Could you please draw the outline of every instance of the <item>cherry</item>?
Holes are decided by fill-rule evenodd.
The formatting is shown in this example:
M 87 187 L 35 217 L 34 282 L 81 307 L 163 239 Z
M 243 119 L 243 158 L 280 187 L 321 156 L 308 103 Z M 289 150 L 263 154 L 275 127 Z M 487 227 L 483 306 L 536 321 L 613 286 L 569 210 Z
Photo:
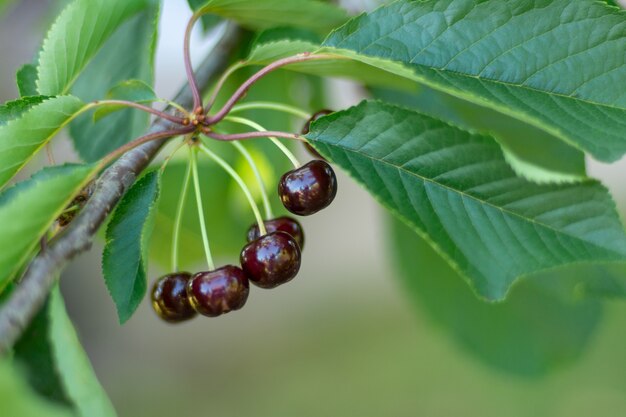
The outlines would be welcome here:
M 273 288 L 292 280 L 297 274 L 299 270 L 301 262 L 301 252 L 294 238 L 287 233 L 280 231 L 276 231 L 263 236 L 245 246 L 242 251 L 240 260 L 243 269 L 252 283 L 262 288 Z
M 243 307 L 247 300 L 249 292 L 249 285 L 247 277 L 241 268 L 232 265 L 228 265 L 212 271 L 196 273 L 190 280 L 187 285 L 187 293 L 192 307 L 200 314 L 211 317 L 215 317 Z
M 320 160 L 313 160 L 299 168 L 288 172 L 281 177 L 278 188 L 279 195 L 284 206 L 291 212 L 298 215 L 304 216 L 313 214 L 328 206 L 336 196 L 337 188 L 337 182 L 335 174 L 331 167 L 327 162 Z
M 302 251 L 304 244 L 304 232 L 300 223 L 291 217 L 283 216 L 278 218 L 267 220 L 264 223 L 267 232 L 270 233 L 277 231 L 281 231 L 287 233 L 292 236 Z M 250 227 L 248 231 L 247 238 L 248 242 L 252 242 L 260 237 L 260 232 L 257 224 L 256 223 Z
M 158 315 L 164 320 L 171 322 L 179 322 L 187 320 L 195 316 L 196 314 L 189 301 L 186 291 L 186 286 L 192 275 L 186 272 L 179 272 L 166 275 L 158 279 L 153 286 L 151 295 L 153 308 Z
M 306 122 L 301 130 L 301 134 L 304 135 L 309 134 L 310 130 L 311 123 L 317 120 L 322 117 L 333 113 L 333 111 L 326 109 L 322 109 L 311 116 Z M 326 159 L 318 153 L 316 149 L 311 146 L 310 144 L 305 142 L 305 147 L 314 158 L 324 160 Z

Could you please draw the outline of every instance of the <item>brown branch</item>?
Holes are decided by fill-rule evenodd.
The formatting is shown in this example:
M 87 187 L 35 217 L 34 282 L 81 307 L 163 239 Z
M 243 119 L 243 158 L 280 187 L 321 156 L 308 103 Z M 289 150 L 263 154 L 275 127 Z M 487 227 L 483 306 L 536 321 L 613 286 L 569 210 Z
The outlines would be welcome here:
M 0 309 L 0 354 L 6 354 L 41 307 L 61 271 L 71 259 L 90 248 L 95 234 L 110 214 L 112 210 L 137 177 L 149 164 L 161 148 L 167 139 L 161 139 L 148 142 L 131 150 L 122 156 L 105 171 L 96 182 L 95 189 L 92 196 L 80 213 L 61 235 L 54 239 L 28 266 L 20 282 L 8 299 Z M 196 72 L 198 83 L 203 89 L 216 75 L 225 70 L 229 59 L 239 39 L 239 29 L 228 25 L 220 40 Z M 187 85 L 174 100 L 188 109 L 193 105 L 193 94 Z M 158 120 L 150 127 L 149 134 L 174 129 L 174 125 L 168 121 Z

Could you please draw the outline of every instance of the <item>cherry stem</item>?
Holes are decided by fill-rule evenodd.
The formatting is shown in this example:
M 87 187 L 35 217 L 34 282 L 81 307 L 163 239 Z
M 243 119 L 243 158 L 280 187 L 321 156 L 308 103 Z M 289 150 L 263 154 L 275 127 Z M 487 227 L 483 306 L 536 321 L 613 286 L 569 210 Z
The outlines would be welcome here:
M 301 136 L 296 134 L 278 131 L 263 131 L 251 132 L 232 134 L 221 134 L 208 130 L 203 130 L 203 134 L 213 139 L 221 141 L 232 141 L 245 140 L 259 138 L 267 138 L 272 137 L 296 140 L 303 142 L 307 142 L 305 138 Z
M 208 236 L 205 221 L 203 206 L 201 196 L 201 190 L 199 180 L 198 168 L 197 167 L 198 157 L 196 148 L 191 148 L 190 161 L 193 177 L 194 188 L 201 231 L 206 258 L 209 271 L 215 270 L 215 265 L 212 258 Z
M 185 176 L 179 197 L 175 220 L 174 222 L 171 260 L 173 272 L 178 272 L 179 262 L 179 258 L 178 254 L 179 248 L 179 240 L 183 214 L 186 201 L 192 173 L 192 162 L 193 156 L 190 149 L 190 155 Z
M 255 216 L 261 236 L 267 234 L 263 219 L 256 203 L 248 187 L 238 173 L 224 160 L 204 145 L 200 144 L 199 149 L 212 159 L 226 171 L 239 185 L 246 197 Z
M 177 124 L 183 124 L 185 119 L 181 117 L 175 116 L 167 113 L 142 104 L 130 101 L 122 100 L 100 100 L 94 102 L 94 105 L 100 106 L 113 105 L 135 108 L 157 116 Z
M 239 142 L 236 141 L 232 143 L 235 147 L 242 155 L 246 159 L 254 174 L 257 180 L 262 198 L 265 211 L 265 219 L 271 219 L 274 217 L 272 211 L 271 206 L 265 185 L 260 171 L 252 156 L 248 150 Z
M 256 110 L 260 109 L 275 110 L 279 111 L 299 117 L 305 119 L 309 119 L 311 114 L 297 107 L 288 105 L 282 103 L 268 102 L 246 102 L 248 103 L 239 104 L 233 107 L 230 114 L 236 113 L 248 110 Z
M 126 144 L 121 146 L 103 158 L 100 163 L 103 166 L 105 166 L 125 153 L 145 143 L 161 139 L 169 138 L 184 135 L 192 132 L 197 128 L 194 126 L 190 126 L 181 128 L 152 133 L 142 136 Z
M 300 167 L 301 165 L 297 158 L 295 156 L 284 144 L 279 141 L 277 137 L 272 136 L 268 138 L 282 151 L 285 156 L 289 159 L 296 169 Z M 243 124 L 253 128 L 260 132 L 268 132 L 265 128 L 257 123 L 251 120 L 239 117 L 228 116 L 224 119 L 235 123 Z
M 202 100 L 200 91 L 191 62 L 190 51 L 190 42 L 192 30 L 195 23 L 202 15 L 194 12 L 187 25 L 184 38 L 184 48 L 183 52 L 184 56 L 184 64 L 189 85 L 193 98 L 193 106 L 194 110 L 202 107 Z
M 224 106 L 213 116 L 207 117 L 207 122 L 209 125 L 217 123 L 223 119 L 240 99 L 243 98 L 252 85 L 253 85 L 263 77 L 281 67 L 291 64 L 318 59 L 326 59 L 337 58 L 334 56 L 326 54 L 313 55 L 308 53 L 301 54 L 281 59 L 274 62 L 261 69 L 242 84 L 228 100 Z
M 241 68 L 245 66 L 245 61 L 239 61 L 229 67 L 222 75 L 218 81 L 213 89 L 212 93 L 205 107 L 204 113 L 208 114 L 218 97 L 220 92 L 222 91 L 224 85 L 229 77 L 236 71 Z
M 174 156 L 181 148 L 187 144 L 187 142 L 185 141 L 181 141 L 181 143 L 177 145 L 174 149 L 165 159 L 161 166 L 160 171 L 161 169 L 161 174 L 165 171 L 170 161 Z

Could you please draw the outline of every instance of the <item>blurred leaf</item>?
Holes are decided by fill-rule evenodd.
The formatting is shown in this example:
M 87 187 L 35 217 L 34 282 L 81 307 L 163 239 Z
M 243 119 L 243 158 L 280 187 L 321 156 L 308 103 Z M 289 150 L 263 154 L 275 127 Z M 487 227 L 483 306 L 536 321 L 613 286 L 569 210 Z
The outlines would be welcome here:
M 61 406 L 47 401 L 43 399 L 30 389 L 22 376 L 13 367 L 6 359 L 0 362 L 0 404 L 2 404 L 2 415 L 9 417 L 71 417 L 75 414 L 69 409 L 65 409 Z
M 207 14 L 202 16 L 201 20 L 204 30 L 207 31 L 212 28 L 221 21 L 220 16 Z M 208 0 L 187 0 L 189 5 L 191 9 L 195 11 L 202 7 L 206 2 Z
M 307 42 L 314 44 L 319 44 L 322 40 L 318 34 L 310 30 L 288 26 L 281 27 L 278 27 L 265 30 L 259 33 L 253 41 L 251 49 L 254 50 L 257 46 L 269 43 L 287 40 L 297 40 Z
M 80 76 L 72 90 L 73 94 L 87 101 L 100 100 L 114 87 L 127 80 L 143 81 L 148 86 L 153 85 L 154 44 L 156 36 L 159 11 L 157 3 L 123 23 L 104 45 Z M 98 160 L 105 155 L 136 137 L 144 133 L 149 123 L 149 115 L 139 110 L 125 109 L 110 115 L 104 120 L 94 123 L 93 115 L 85 114 L 70 125 L 70 132 L 76 148 L 82 159 L 89 162 Z
M 393 213 L 412 225 L 417 233 L 427 238 L 450 263 L 466 277 L 480 295 L 491 300 L 503 299 L 515 279 L 530 273 L 572 263 L 626 261 L 626 235 L 609 194 L 601 184 L 591 180 L 569 185 L 538 185 L 517 177 L 508 165 L 497 143 L 490 137 L 470 133 L 427 116 L 405 109 L 378 102 L 364 102 L 356 107 L 325 117 L 312 124 L 312 131 L 307 137 L 317 149 L 347 171 Z
M 48 399 L 70 408 L 72 405 L 65 391 L 56 366 L 49 335 L 49 308 L 50 304 L 49 298 L 29 325 L 13 348 L 14 359 L 24 368 L 29 383 L 38 393 Z
M 67 314 L 62 296 L 57 286 L 51 293 L 49 303 L 49 317 L 50 321 L 49 336 L 56 365 L 65 390 L 78 411 L 78 415 L 82 417 L 116 417 L 116 412 L 94 373 L 93 369 L 87 356 L 82 347 L 72 323 Z
M 148 244 L 154 224 L 155 207 L 158 203 L 160 184 L 160 170 L 149 172 L 137 181 L 124 196 L 112 216 L 106 231 L 106 244 L 103 252 L 102 267 L 106 285 L 115 303 L 120 323 L 126 322 L 133 314 L 145 295 L 147 286 L 146 279 L 147 254 Z
M 107 40 L 124 21 L 154 3 L 152 0 L 74 0 L 59 16 L 48 33 L 44 41 L 39 59 L 37 87 L 41 95 L 56 95 L 68 93 L 72 85 L 84 68 Z M 123 46 L 127 43 L 132 43 L 132 39 L 127 39 L 117 47 Z M 114 65 L 120 65 L 123 61 L 108 63 Z
M 31 178 L 3 191 L 0 195 L 0 222 L 3 226 L 0 236 L 0 291 L 7 285 L 30 255 L 31 251 L 36 248 L 40 240 L 76 194 L 89 182 L 96 171 L 96 167 L 81 165 L 64 165 L 46 168 L 34 174 Z
M 552 296 L 533 283 L 538 280 L 551 280 L 555 282 L 566 277 L 554 272 L 543 273 L 541 277 L 521 281 L 512 290 L 506 301 L 502 303 L 487 303 L 476 298 L 458 273 L 423 240 L 398 220 L 391 222 L 392 251 L 408 296 L 434 320 L 452 338 L 464 348 L 488 364 L 505 371 L 527 376 L 538 376 L 570 363 L 579 358 L 589 344 L 602 315 L 601 305 L 598 301 L 563 299 Z
M 623 11 L 594 0 L 553 0 L 548 2 L 495 0 L 477 2 L 473 0 L 408 1 L 401 0 L 355 18 L 329 36 L 323 45 L 404 64 L 412 71 L 414 80 L 431 88 L 518 119 L 535 127 L 604 161 L 615 161 L 626 152 L 626 83 L 621 82 L 626 76 L 626 67 L 622 58 L 626 52 L 626 35 Z
M 201 11 L 227 19 L 232 19 L 244 27 L 249 29 L 256 30 L 289 25 L 294 27 L 310 29 L 321 33 L 325 33 L 345 22 L 347 18 L 346 12 L 342 9 L 333 5 L 314 0 L 240 0 L 236 1 L 226 0 L 210 0 L 205 1 Z
M 72 96 L 60 96 L 42 101 L 42 97 L 26 98 L 16 101 L 8 107 L 11 114 L 15 113 L 20 114 L 19 118 L 9 121 L 0 128 L 0 188 L 4 185 L 31 159 L 36 152 L 40 149 L 84 107 L 84 102 Z
M 16 75 L 16 80 L 20 96 L 24 97 L 29 96 L 38 96 L 37 86 L 36 84 L 38 75 L 36 66 L 32 64 L 24 64 L 18 71 Z
M 140 80 L 128 80 L 120 83 L 113 87 L 106 95 L 106 99 L 111 100 L 122 100 L 139 103 L 149 103 L 158 100 L 158 98 L 152 88 L 144 82 Z M 100 108 L 94 112 L 94 121 L 98 121 L 107 115 L 120 110 L 125 109 L 125 106 L 116 106 L 107 106 Z

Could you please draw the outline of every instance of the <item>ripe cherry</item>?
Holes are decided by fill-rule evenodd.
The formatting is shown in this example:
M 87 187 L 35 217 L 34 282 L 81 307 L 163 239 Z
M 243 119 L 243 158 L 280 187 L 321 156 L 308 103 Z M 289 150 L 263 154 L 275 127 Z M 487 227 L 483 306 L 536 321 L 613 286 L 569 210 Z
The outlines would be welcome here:
M 279 195 L 283 204 L 287 210 L 295 214 L 304 216 L 313 214 L 328 206 L 332 202 L 336 195 L 337 189 L 337 182 L 335 174 L 330 165 L 324 161 L 320 160 L 314 160 L 297 169 L 288 172 L 281 177 L 278 188 Z
M 249 292 L 249 286 L 248 279 L 241 268 L 232 265 L 228 265 L 212 271 L 196 273 L 190 280 L 187 285 L 187 293 L 192 307 L 200 314 L 211 317 L 215 317 L 239 309 L 244 306 L 247 300 Z
M 273 288 L 292 280 L 297 274 L 299 270 L 301 262 L 301 252 L 294 238 L 290 235 L 281 231 L 276 231 L 263 236 L 245 246 L 241 254 L 241 265 L 250 280 L 256 285 L 262 288 Z
M 324 116 L 331 114 L 334 111 L 326 109 L 322 109 L 311 116 L 307 121 L 303 127 L 301 131 L 302 135 L 305 135 L 309 133 L 311 124 L 313 122 Z M 310 144 L 305 142 L 305 147 L 314 158 L 318 159 L 325 160 Z
M 302 251 L 304 244 L 304 232 L 300 223 L 291 217 L 283 216 L 278 218 L 267 220 L 264 223 L 267 232 L 270 233 L 277 231 L 281 231 L 287 233 L 292 236 Z M 247 238 L 248 242 L 252 242 L 260 237 L 258 225 L 256 223 L 250 227 L 248 231 Z
M 187 296 L 186 289 L 187 284 L 192 275 L 185 272 L 181 272 L 163 276 L 156 281 L 153 286 L 151 295 L 153 308 L 158 315 L 164 320 L 171 322 L 179 322 L 187 320 L 197 315 L 192 307 Z

